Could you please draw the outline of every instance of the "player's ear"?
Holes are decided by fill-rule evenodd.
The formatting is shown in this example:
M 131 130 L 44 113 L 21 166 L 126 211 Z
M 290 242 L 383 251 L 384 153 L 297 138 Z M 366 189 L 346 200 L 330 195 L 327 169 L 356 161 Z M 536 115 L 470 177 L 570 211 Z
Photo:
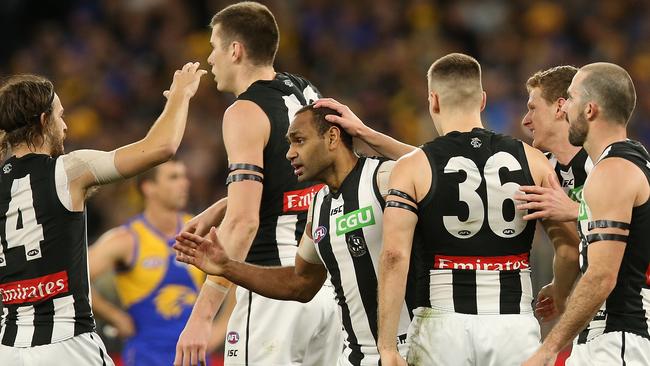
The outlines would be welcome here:
M 556 107 L 555 118 L 564 120 L 564 114 L 563 107 L 566 101 L 566 99 L 564 98 L 558 98 L 558 100 L 556 102 Z
M 242 60 L 245 52 L 243 45 L 241 42 L 233 41 L 230 46 L 231 54 L 232 61 L 236 63 L 237 62 Z
M 331 150 L 332 150 L 338 146 L 341 142 L 341 133 L 340 129 L 336 126 L 331 126 L 328 131 L 329 142 L 329 146 Z
M 483 111 L 486 106 L 487 99 L 487 95 L 485 91 L 482 91 L 482 98 L 480 111 Z

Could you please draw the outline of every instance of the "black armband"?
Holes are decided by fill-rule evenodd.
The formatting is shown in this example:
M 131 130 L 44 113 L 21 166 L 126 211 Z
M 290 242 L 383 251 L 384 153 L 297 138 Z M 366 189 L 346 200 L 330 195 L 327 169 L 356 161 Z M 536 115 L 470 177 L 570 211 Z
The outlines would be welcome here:
M 391 201 L 387 201 L 385 206 L 386 208 L 391 207 L 399 208 L 402 209 L 413 212 L 413 213 L 418 214 L 418 210 L 417 208 L 405 203 L 397 201 L 389 200 Z
M 235 182 L 239 182 L 248 180 L 255 181 L 262 183 L 263 183 L 263 178 L 260 176 L 253 174 L 231 174 L 226 180 L 226 187 L 230 184 Z
M 229 165 L 228 166 L 228 172 L 230 173 L 237 170 L 247 170 L 252 171 L 263 174 L 263 168 L 253 164 L 243 163 L 234 163 Z
M 596 220 L 588 222 L 588 230 L 591 231 L 592 229 L 599 228 L 617 228 L 625 230 L 629 230 L 630 226 L 630 224 L 628 223 L 616 221 L 608 220 Z
M 395 189 L 389 189 L 388 191 L 388 195 L 392 195 L 400 197 L 409 201 L 417 205 L 417 203 L 415 199 L 413 197 L 406 193 L 402 191 Z
M 600 233 L 596 233 L 598 234 L 590 234 L 586 236 L 586 239 L 589 244 L 600 241 L 617 241 L 627 243 L 628 236 L 626 235 L 616 234 Z

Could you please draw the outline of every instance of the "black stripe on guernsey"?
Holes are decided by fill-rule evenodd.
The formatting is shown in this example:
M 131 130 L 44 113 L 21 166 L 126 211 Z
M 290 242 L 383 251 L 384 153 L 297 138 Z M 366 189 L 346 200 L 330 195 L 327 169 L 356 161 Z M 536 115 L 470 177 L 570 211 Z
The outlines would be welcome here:
M 331 264 L 328 268 L 331 276 L 331 282 L 335 289 L 336 297 L 341 308 L 342 322 L 348 334 L 348 340 L 351 352 L 348 359 L 354 366 L 358 366 L 363 358 L 363 354 L 360 349 L 357 339 L 352 326 L 352 322 L 350 312 L 343 289 L 341 275 L 339 267 L 331 246 L 330 234 L 326 234 L 319 243 L 319 249 L 324 263 Z M 319 220 L 319 226 L 329 227 L 331 203 L 331 195 L 326 195 L 323 199 L 320 209 Z
M 16 323 L 18 307 L 8 307 L 7 310 L 8 310 L 6 320 L 4 327 L 5 331 L 2 340 L 2 345 L 13 345 L 15 341 L 17 333 L 17 327 Z
M 386 202 L 386 208 L 391 207 L 398 208 L 413 212 L 417 215 L 418 211 L 417 208 L 414 207 L 405 203 L 397 201 L 392 201 L 392 200 Z
M 417 202 L 413 197 L 406 193 L 402 191 L 395 189 L 389 189 L 388 191 L 388 195 L 394 195 L 400 197 L 409 201 L 417 205 Z
M 255 181 L 262 183 L 263 183 L 263 178 L 257 175 L 253 174 L 232 174 L 234 175 L 229 175 L 225 182 L 226 186 L 227 186 L 232 183 L 237 182 L 248 180 Z
M 587 342 L 589 331 L 589 327 L 588 327 L 583 330 L 583 331 L 579 333 L 577 341 L 577 344 L 583 344 Z
M 520 314 L 520 306 L 522 294 L 521 277 L 519 270 L 515 270 L 511 271 L 499 271 L 500 287 L 500 314 Z
M 253 292 L 249 291 L 248 290 L 249 294 L 248 303 L 249 301 L 247 312 L 246 330 L 245 333 L 246 333 L 245 352 L 245 365 L 247 366 L 248 365 L 249 353 L 249 349 L 250 327 L 250 320 L 252 304 L 252 293 Z
M 476 272 L 473 270 L 463 270 L 453 269 L 452 272 L 453 294 L 454 310 L 459 313 L 470 314 L 477 314 L 478 312 L 477 306 L 476 279 Z
M 630 224 L 628 223 L 616 221 L 608 220 L 595 220 L 588 223 L 588 230 L 591 230 L 597 228 L 619 228 L 625 230 L 629 230 L 630 226 Z
M 614 241 L 627 242 L 629 236 L 625 235 L 617 234 L 597 233 L 599 234 L 590 234 L 586 236 L 586 239 L 589 244 L 599 241 L 610 241 L 608 240 Z
M 380 166 L 386 161 L 382 160 L 381 159 L 377 167 L 374 171 L 373 173 L 372 180 L 373 191 L 375 196 L 379 202 L 383 210 L 385 207 L 385 200 L 380 191 L 378 184 L 377 177 L 379 170 Z
M 95 342 L 98 347 L 100 359 L 102 360 L 102 366 L 106 366 L 106 361 L 105 361 L 103 349 L 101 347 L 95 340 L 92 334 L 90 334 L 90 336 L 91 340 L 95 341 Z
M 624 366 L 626 365 L 625 358 L 625 332 L 621 332 L 622 336 L 621 356 L 622 364 Z
M 352 256 L 352 262 L 354 266 L 358 288 L 372 334 L 376 343 L 378 339 L 377 328 L 377 310 L 378 306 L 377 299 L 377 286 L 378 282 L 370 253 L 366 252 L 365 254 L 357 257 Z M 359 187 L 359 183 L 345 187 L 344 214 L 350 213 L 359 209 L 359 190 L 366 187 Z M 355 230 L 345 233 L 346 244 L 356 237 L 361 239 L 366 246 L 367 244 L 362 227 Z M 363 165 L 352 171 L 345 181 L 350 180 L 354 178 L 353 182 L 359 182 L 361 174 L 364 170 L 364 165 L 370 162 L 366 159 Z
M 295 242 L 296 240 L 296 245 L 299 246 L 300 242 L 301 239 L 305 229 L 307 216 L 307 212 L 301 212 L 297 214 L 297 220 L 296 227 L 294 232 Z
M 263 173 L 263 168 L 253 164 L 243 163 L 236 163 L 228 165 L 228 169 L 229 173 L 232 172 L 236 170 L 247 170 L 256 172 L 261 173 Z
M 35 328 L 32 340 L 32 346 L 47 344 L 51 343 L 53 328 L 49 326 L 47 327 L 37 326 L 40 324 L 49 324 L 53 322 L 54 310 L 54 302 L 49 301 L 35 306 L 34 321 Z

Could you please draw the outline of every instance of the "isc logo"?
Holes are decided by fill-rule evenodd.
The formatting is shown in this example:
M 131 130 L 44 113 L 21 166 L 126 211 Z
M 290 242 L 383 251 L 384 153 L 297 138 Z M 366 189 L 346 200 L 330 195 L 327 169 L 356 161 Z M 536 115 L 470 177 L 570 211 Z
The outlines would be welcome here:
M 375 224 L 374 214 L 371 205 L 363 208 L 356 210 L 345 215 L 341 216 L 336 219 L 336 234 L 340 236 L 351 231 Z

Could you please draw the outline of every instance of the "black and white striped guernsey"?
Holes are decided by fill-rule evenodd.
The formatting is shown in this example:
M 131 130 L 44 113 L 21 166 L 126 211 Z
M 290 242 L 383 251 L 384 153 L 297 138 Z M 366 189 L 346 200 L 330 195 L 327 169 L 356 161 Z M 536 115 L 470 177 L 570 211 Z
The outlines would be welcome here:
M 20 158 L 12 157 L 3 164 L 0 173 L 0 291 L 4 307 L 0 324 L 0 340 L 3 345 L 21 347 L 44 345 L 64 340 L 80 334 L 94 331 L 94 326 L 89 299 L 89 285 L 87 253 L 86 221 L 84 212 L 72 212 L 64 207 L 57 194 L 55 175 L 56 159 L 42 154 L 29 154 Z
M 552 153 L 547 153 L 545 154 L 553 167 L 561 186 L 570 198 L 577 201 L 577 194 L 582 188 L 588 175 L 594 166 L 585 149 L 581 148 L 567 165 L 562 165 Z
M 650 200 L 645 203 L 633 208 L 627 244 L 618 274 L 616 285 L 601 308 L 585 330 L 578 335 L 578 343 L 582 344 L 604 333 L 620 331 L 632 333 L 650 339 Z M 631 140 L 616 142 L 605 149 L 596 163 L 608 158 L 621 158 L 630 161 L 642 170 L 650 183 L 650 155 L 641 143 Z M 580 192 L 580 207 L 578 219 L 578 228 L 581 240 L 580 247 L 580 266 L 583 274 L 588 268 L 588 245 L 586 239 L 588 231 L 588 223 L 591 219 L 591 213 Z
M 313 203 L 312 236 L 320 257 L 329 272 L 341 312 L 344 329 L 347 334 L 346 341 L 345 355 L 352 365 L 379 365 L 379 358 L 377 347 L 377 285 L 378 266 L 382 241 L 382 229 L 384 201 L 377 185 L 377 172 L 383 160 L 368 158 L 360 158 L 354 168 L 345 179 L 337 192 L 331 192 L 327 186 L 318 192 Z M 414 305 L 413 286 L 407 286 L 406 300 L 403 306 L 398 329 L 398 347 L 406 343 L 406 332 L 411 319 L 412 307 Z
M 247 257 L 246 262 L 262 265 L 293 265 L 298 244 L 304 231 L 308 207 L 316 191 L 322 186 L 307 182 L 299 183 L 286 156 L 289 146 L 285 136 L 296 111 L 321 97 L 319 91 L 308 81 L 298 76 L 287 73 L 277 73 L 273 80 L 257 80 L 243 93 L 238 96 L 238 100 L 248 100 L 258 105 L 267 116 L 270 122 L 270 136 L 263 153 L 264 173 L 263 191 L 261 202 L 259 227 Z
M 417 279 L 418 307 L 429 307 L 443 311 L 467 314 L 519 314 L 532 312 L 532 289 L 530 275 L 529 255 L 535 230 L 535 221 L 523 221 L 524 211 L 515 210 L 513 197 L 520 185 L 534 185 L 522 141 L 475 127 L 471 132 L 452 132 L 422 146 L 432 171 L 432 182 L 430 190 L 420 202 L 413 252 L 419 261 Z

